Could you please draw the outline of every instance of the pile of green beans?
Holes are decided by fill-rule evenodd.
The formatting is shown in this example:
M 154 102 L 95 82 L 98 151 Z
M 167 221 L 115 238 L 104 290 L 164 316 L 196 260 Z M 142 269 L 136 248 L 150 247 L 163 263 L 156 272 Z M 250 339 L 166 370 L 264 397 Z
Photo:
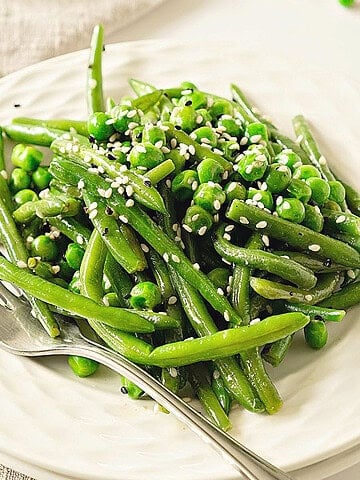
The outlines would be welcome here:
M 226 431 L 232 426 L 228 417 L 233 401 L 252 411 L 273 414 L 281 408 L 282 401 L 264 366 L 265 361 L 276 367 L 284 360 L 296 332 L 303 331 L 304 341 L 314 350 L 324 347 L 328 339 L 327 322 L 341 322 L 347 309 L 360 302 L 359 276 L 360 268 L 360 196 L 355 189 L 335 177 L 303 115 L 293 119 L 297 142 L 281 134 L 273 123 L 257 111 L 237 85 L 231 85 L 231 100 L 203 91 L 189 81 L 172 88 L 159 89 L 139 80 L 129 80 L 135 95 L 124 97 L 117 103 L 112 99 L 104 99 L 102 74 L 103 28 L 98 24 L 93 33 L 87 78 L 88 120 L 17 118 L 2 128 L 0 139 L 0 237 L 10 260 L 0 257 L 0 278 L 21 287 L 32 305 L 33 313 L 52 337 L 61 334 L 51 313 L 52 308 L 85 323 L 93 336 L 152 373 L 167 387 L 180 395 L 188 383 L 215 424 Z M 69 367 L 81 378 L 97 372 L 98 364 L 82 357 L 68 357 Z M 12 170 L 8 173 L 5 166 L 2 131 L 16 143 L 11 155 Z M 143 397 L 143 391 L 123 377 L 120 390 L 134 399 Z M 53 157 L 48 166 L 42 164 L 43 155 L 37 146 L 49 147 Z

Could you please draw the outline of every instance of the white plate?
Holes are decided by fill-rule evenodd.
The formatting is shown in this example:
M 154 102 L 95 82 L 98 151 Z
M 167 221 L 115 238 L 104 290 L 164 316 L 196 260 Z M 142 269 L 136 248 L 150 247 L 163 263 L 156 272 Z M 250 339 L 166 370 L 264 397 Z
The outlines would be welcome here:
M 91 378 L 82 380 L 73 377 L 62 359 L 35 360 L 19 358 L 0 352 L 0 411 L 7 413 L 0 416 L 0 452 L 13 465 L 28 465 L 27 472 L 39 472 L 39 479 L 49 477 L 47 471 L 77 479 L 118 480 L 146 479 L 187 480 L 228 480 L 238 478 L 211 450 L 170 415 L 154 414 L 152 401 L 130 401 L 119 393 L 119 380 L 104 368 Z M 144 79 L 161 87 L 178 85 L 181 80 L 192 80 L 206 90 L 227 94 L 230 81 L 240 84 L 264 111 L 268 112 L 285 132 L 291 134 L 291 117 L 301 111 L 311 120 L 322 148 L 337 173 L 354 185 L 359 184 L 359 113 L 355 106 L 359 104 L 359 88 L 346 79 L 311 68 L 299 67 L 296 62 L 260 51 L 249 51 L 237 45 L 184 45 L 160 41 L 148 41 L 107 46 L 104 58 L 105 92 L 117 99 L 130 91 L 126 80 L 131 77 Z M 283 366 L 270 370 L 284 400 L 284 408 L 276 416 L 256 415 L 237 409 L 232 413 L 233 433 L 239 440 L 270 461 L 287 470 L 296 470 L 354 450 L 360 443 L 360 388 L 358 372 L 360 353 L 356 339 L 360 337 L 359 309 L 353 309 L 340 325 L 329 325 L 330 341 L 324 350 L 315 352 L 306 347 L 300 334 Z M 32 66 L 0 80 L 0 123 L 16 115 L 84 118 L 86 113 L 84 91 L 88 51 L 81 51 Z M 22 104 L 18 109 L 12 104 Z M 333 467 L 328 474 L 340 467 Z

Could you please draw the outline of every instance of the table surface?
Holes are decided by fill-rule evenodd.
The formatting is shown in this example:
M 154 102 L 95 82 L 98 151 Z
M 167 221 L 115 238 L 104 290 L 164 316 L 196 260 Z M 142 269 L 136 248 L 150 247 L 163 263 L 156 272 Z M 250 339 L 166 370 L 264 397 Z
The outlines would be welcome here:
M 262 48 L 266 51 L 283 55 L 296 56 L 301 64 L 317 64 L 328 71 L 335 70 L 342 71 L 347 76 L 360 82 L 360 65 L 358 49 L 360 42 L 360 2 L 352 10 L 341 7 L 336 0 L 256 0 L 199 0 L 168 0 L 159 7 L 120 31 L 114 33 L 106 41 L 113 42 L 153 38 L 186 39 L 232 40 L 249 48 Z M 326 480 L 353 480 L 360 477 L 360 462 L 359 464 Z

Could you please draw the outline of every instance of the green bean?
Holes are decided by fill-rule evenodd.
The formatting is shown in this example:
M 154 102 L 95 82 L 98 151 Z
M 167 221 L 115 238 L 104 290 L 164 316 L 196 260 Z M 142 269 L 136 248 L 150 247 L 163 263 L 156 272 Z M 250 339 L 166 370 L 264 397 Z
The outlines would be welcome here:
M 302 304 L 285 302 L 281 304 L 285 311 L 292 312 L 301 312 L 308 316 L 313 320 L 319 320 L 335 322 L 340 322 L 346 314 L 345 310 L 338 310 L 330 308 L 326 308 L 320 305 L 316 306 L 306 304 Z
M 31 295 L 45 302 L 59 307 L 73 314 L 98 321 L 117 328 L 128 331 L 151 332 L 155 330 L 152 324 L 136 314 L 124 311 L 123 309 L 98 305 L 93 301 L 85 297 L 74 294 L 55 284 L 49 282 L 28 272 L 24 269 L 13 265 L 4 258 L 0 258 L 0 279 L 11 282 Z
M 68 363 L 74 373 L 81 378 L 89 376 L 96 372 L 97 368 L 98 370 L 99 363 L 93 360 L 84 357 L 72 355 L 68 357 Z
M 113 178 L 119 184 L 118 189 L 123 185 L 128 186 L 135 200 L 146 207 L 164 213 L 165 209 L 162 198 L 155 188 L 148 184 L 146 177 L 141 176 L 133 171 L 121 169 L 121 166 L 111 163 L 105 156 L 98 153 L 93 149 L 87 145 L 83 145 L 68 140 L 58 139 L 52 143 L 51 148 L 55 153 L 64 156 L 66 153 L 66 158 L 70 159 L 82 165 L 87 162 L 97 166 L 99 168 L 103 168 L 109 177 Z M 110 188 L 108 184 L 104 190 L 104 192 Z
M 206 148 L 199 144 L 194 140 L 186 133 L 181 130 L 177 130 L 172 124 L 168 122 L 164 122 L 164 125 L 167 129 L 165 133 L 168 141 L 171 141 L 174 137 L 178 143 L 182 143 L 191 147 L 194 151 L 194 155 L 198 161 L 200 161 L 206 158 L 210 158 L 218 162 L 221 167 L 225 170 L 230 171 L 232 167 L 232 164 L 217 153 L 214 153 L 211 149 Z
M 348 244 L 349 245 L 354 249 L 360 253 L 360 236 L 353 236 L 346 233 L 331 232 L 331 235 L 335 238 L 340 241 Z
M 25 266 L 26 268 L 28 261 L 28 253 L 23 243 L 21 236 L 17 229 L 11 214 L 0 198 L 0 234 L 1 240 L 12 261 L 18 265 Z M 60 332 L 56 321 L 46 304 L 35 298 L 28 296 L 34 315 L 40 322 L 47 333 L 53 338 L 59 336 Z
M 73 217 L 47 217 L 46 220 L 50 226 L 58 230 L 68 238 L 72 241 L 77 243 L 82 246 L 86 247 L 91 234 L 90 230 Z
M 157 89 L 153 86 L 148 83 L 135 79 L 129 79 L 129 83 L 131 87 L 138 96 L 142 96 L 153 92 Z
M 133 107 L 140 110 L 145 113 L 160 101 L 160 100 L 163 96 L 163 91 L 161 90 L 155 90 L 157 91 L 147 93 L 147 94 L 142 95 L 135 99 L 131 102 Z
M 65 132 L 61 130 L 53 128 L 28 124 L 11 124 L 4 127 L 5 132 L 8 137 L 17 142 L 21 142 L 41 146 L 45 146 L 49 147 L 54 140 L 63 136 Z
M 290 149 L 300 157 L 302 163 L 304 164 L 308 164 L 310 163 L 309 159 L 307 155 L 301 147 L 294 141 L 288 137 L 280 133 L 276 129 L 272 129 L 271 131 L 271 135 L 280 146 L 284 149 Z
M 152 323 L 155 327 L 156 330 L 162 330 L 175 329 L 179 328 L 181 323 L 178 319 L 171 316 L 165 312 L 154 312 L 151 310 L 141 310 L 125 309 L 131 313 L 136 313 L 136 314 Z
M 146 173 L 146 178 L 148 178 L 153 186 L 154 185 L 155 185 L 172 173 L 175 169 L 175 166 L 171 159 L 167 159 L 169 160 L 165 160 L 161 163 L 150 170 Z
M 99 198 L 95 197 L 90 194 L 84 194 L 84 199 L 88 209 L 93 207 L 89 213 L 93 225 L 101 236 L 104 243 L 117 262 L 129 273 L 133 273 L 140 270 L 144 270 L 147 265 L 146 260 L 137 239 L 132 231 L 125 225 L 119 225 L 115 217 L 107 214 L 107 208 L 106 203 Z
M 225 386 L 222 378 L 217 370 L 214 370 L 211 381 L 211 387 L 225 413 L 228 415 L 230 411 L 231 405 L 231 397 Z
M 327 298 L 320 302 L 318 306 L 321 307 L 345 309 L 345 310 L 359 303 L 360 301 L 360 282 L 355 282 L 357 283 L 348 284 L 338 292 L 334 293 L 330 298 Z
M 315 252 L 322 258 L 328 258 L 337 263 L 354 268 L 360 266 L 360 255 L 352 248 L 345 244 L 334 239 L 313 231 L 305 227 L 274 216 L 258 208 L 234 199 L 226 213 L 228 219 L 241 223 L 246 227 L 255 230 L 261 230 L 261 232 L 279 240 L 285 241 L 292 246 L 306 251 Z
M 311 135 L 310 127 L 305 119 L 302 115 L 298 115 L 294 117 L 293 122 L 294 131 L 299 138 L 301 147 L 307 154 L 312 164 L 320 171 L 322 175 L 326 180 L 331 181 L 335 180 L 335 178 L 328 166 L 325 157 L 321 155 L 320 151 L 312 134 Z
M 199 338 L 178 342 L 157 347 L 151 352 L 148 360 L 150 364 L 161 366 L 177 366 L 190 364 L 201 361 L 212 360 L 229 356 L 272 342 L 291 334 L 303 328 L 309 321 L 309 317 L 296 312 L 272 316 L 265 319 L 258 323 L 252 325 L 229 329 Z
M 151 248 L 147 256 L 149 260 L 149 264 L 155 279 L 163 297 L 164 301 L 168 301 L 169 297 L 174 294 L 174 289 L 169 276 L 168 270 L 165 263 L 158 253 Z
M 215 334 L 218 330 L 205 305 L 202 299 L 198 293 L 170 267 L 171 277 L 185 312 L 192 326 L 197 334 L 204 339 L 207 336 Z M 220 373 L 227 388 L 236 401 L 249 410 L 254 411 L 263 411 L 262 404 L 255 394 L 244 374 L 238 365 L 235 359 L 230 357 L 221 359 L 215 361 L 215 367 Z
M 322 213 L 324 217 L 325 221 L 325 228 L 330 232 L 335 231 L 347 234 L 353 236 L 360 236 L 360 218 L 350 213 L 339 212 L 335 212 L 331 210 L 326 209 L 322 209 Z
M 87 124 L 85 121 L 68 119 L 41 119 L 26 117 L 17 117 L 12 120 L 12 124 L 16 124 L 36 126 L 63 131 L 64 132 L 66 131 L 74 133 L 75 130 L 79 135 L 86 137 L 88 136 Z
M 225 431 L 229 430 L 231 428 L 231 424 L 227 416 L 219 402 L 208 381 L 206 373 L 206 369 L 204 365 L 198 364 L 189 367 L 189 379 L 195 393 L 199 399 L 205 410 L 215 425 L 219 428 Z
M 121 375 L 120 377 L 121 387 L 120 392 L 128 394 L 129 397 L 135 400 L 136 400 L 143 396 L 144 395 L 144 391 L 132 382 L 125 377 Z
M 218 254 L 227 260 L 243 266 L 249 266 L 250 268 L 262 270 L 279 276 L 284 279 L 289 281 L 294 284 L 305 289 L 309 289 L 314 287 L 316 283 L 316 278 L 311 270 L 292 260 L 279 257 L 269 252 L 265 252 L 259 249 L 244 248 L 238 247 L 230 243 L 224 236 L 226 234 L 224 225 L 220 225 L 213 237 L 214 247 Z
M 19 207 L 13 212 L 13 216 L 16 222 L 21 223 L 28 223 L 33 220 L 36 216 L 43 219 L 46 217 L 58 216 L 60 215 L 64 217 L 78 215 L 80 204 L 76 199 L 69 197 L 65 199 L 49 195 L 48 197 L 35 201 L 29 201 Z
M 107 249 L 101 234 L 96 228 L 92 232 L 81 263 L 80 270 L 80 275 L 79 279 L 80 283 L 80 291 L 82 295 L 91 299 L 99 304 L 103 304 L 102 273 L 103 271 L 107 253 Z M 101 271 L 101 275 L 96 274 Z
M 7 182 L 7 177 L 8 177 L 6 169 L 6 165 L 4 155 L 4 149 L 3 132 L 0 126 L 0 198 L 7 209 L 11 212 L 13 208 L 13 204 Z
M 112 288 L 117 295 L 121 307 L 128 307 L 128 301 L 127 299 L 133 286 L 133 283 L 130 277 L 126 272 L 116 261 L 112 255 L 108 251 L 106 258 L 104 268 L 104 274 L 108 279 L 110 283 Z
M 345 189 L 346 195 L 346 200 L 349 207 L 352 213 L 356 215 L 360 215 L 360 195 L 356 190 L 346 183 L 342 181 L 343 182 L 341 182 Z
M 103 26 L 99 24 L 94 27 L 90 47 L 90 55 L 88 67 L 87 86 L 87 99 L 88 109 L 90 113 L 96 112 L 100 112 L 104 110 L 104 103 L 102 87 L 102 63 L 103 41 Z
M 272 251 L 273 254 L 286 259 L 290 259 L 300 264 L 316 273 L 321 273 L 338 272 L 346 269 L 346 267 L 328 260 L 321 260 L 312 255 L 304 253 L 285 250 L 281 250 L 277 251 Z
M 223 315 L 227 312 L 231 322 L 237 318 L 237 315 L 226 298 L 218 292 L 210 280 L 201 272 L 196 269 L 184 254 L 150 217 L 135 205 L 130 208 L 126 207 L 126 200 L 115 191 L 108 200 L 109 205 L 122 219 L 126 221 L 164 258 L 166 262 L 173 266 L 179 274 L 189 282 L 193 286 L 198 289 L 202 296 L 218 311 Z M 96 195 L 97 189 L 100 188 L 104 189 L 107 185 L 106 181 L 102 179 L 97 175 L 91 174 L 87 169 L 66 160 L 61 160 L 53 159 L 50 169 L 53 176 L 71 184 L 77 183 L 82 179 L 88 192 Z
M 289 335 L 272 343 L 265 346 L 262 352 L 263 359 L 274 367 L 279 366 L 284 359 L 292 344 L 293 340 L 293 335 Z
M 271 300 L 282 299 L 287 300 L 292 303 L 304 303 L 309 305 L 313 305 L 330 296 L 339 282 L 340 275 L 336 273 L 334 274 L 323 274 L 319 279 L 316 286 L 310 290 L 304 290 L 293 288 L 290 286 L 261 278 L 253 277 L 250 280 L 250 286 L 260 295 Z

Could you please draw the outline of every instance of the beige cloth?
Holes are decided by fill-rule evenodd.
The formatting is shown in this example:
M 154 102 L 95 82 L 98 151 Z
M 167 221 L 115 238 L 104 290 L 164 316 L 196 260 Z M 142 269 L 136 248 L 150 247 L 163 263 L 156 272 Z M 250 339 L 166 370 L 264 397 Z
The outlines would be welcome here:
M 160 4 L 164 0 L 21 0 L 0 0 L 0 15 L 1 19 L 0 36 L 0 77 L 23 67 L 54 56 L 88 47 L 93 25 L 99 22 L 104 23 L 106 35 L 111 35 Z

